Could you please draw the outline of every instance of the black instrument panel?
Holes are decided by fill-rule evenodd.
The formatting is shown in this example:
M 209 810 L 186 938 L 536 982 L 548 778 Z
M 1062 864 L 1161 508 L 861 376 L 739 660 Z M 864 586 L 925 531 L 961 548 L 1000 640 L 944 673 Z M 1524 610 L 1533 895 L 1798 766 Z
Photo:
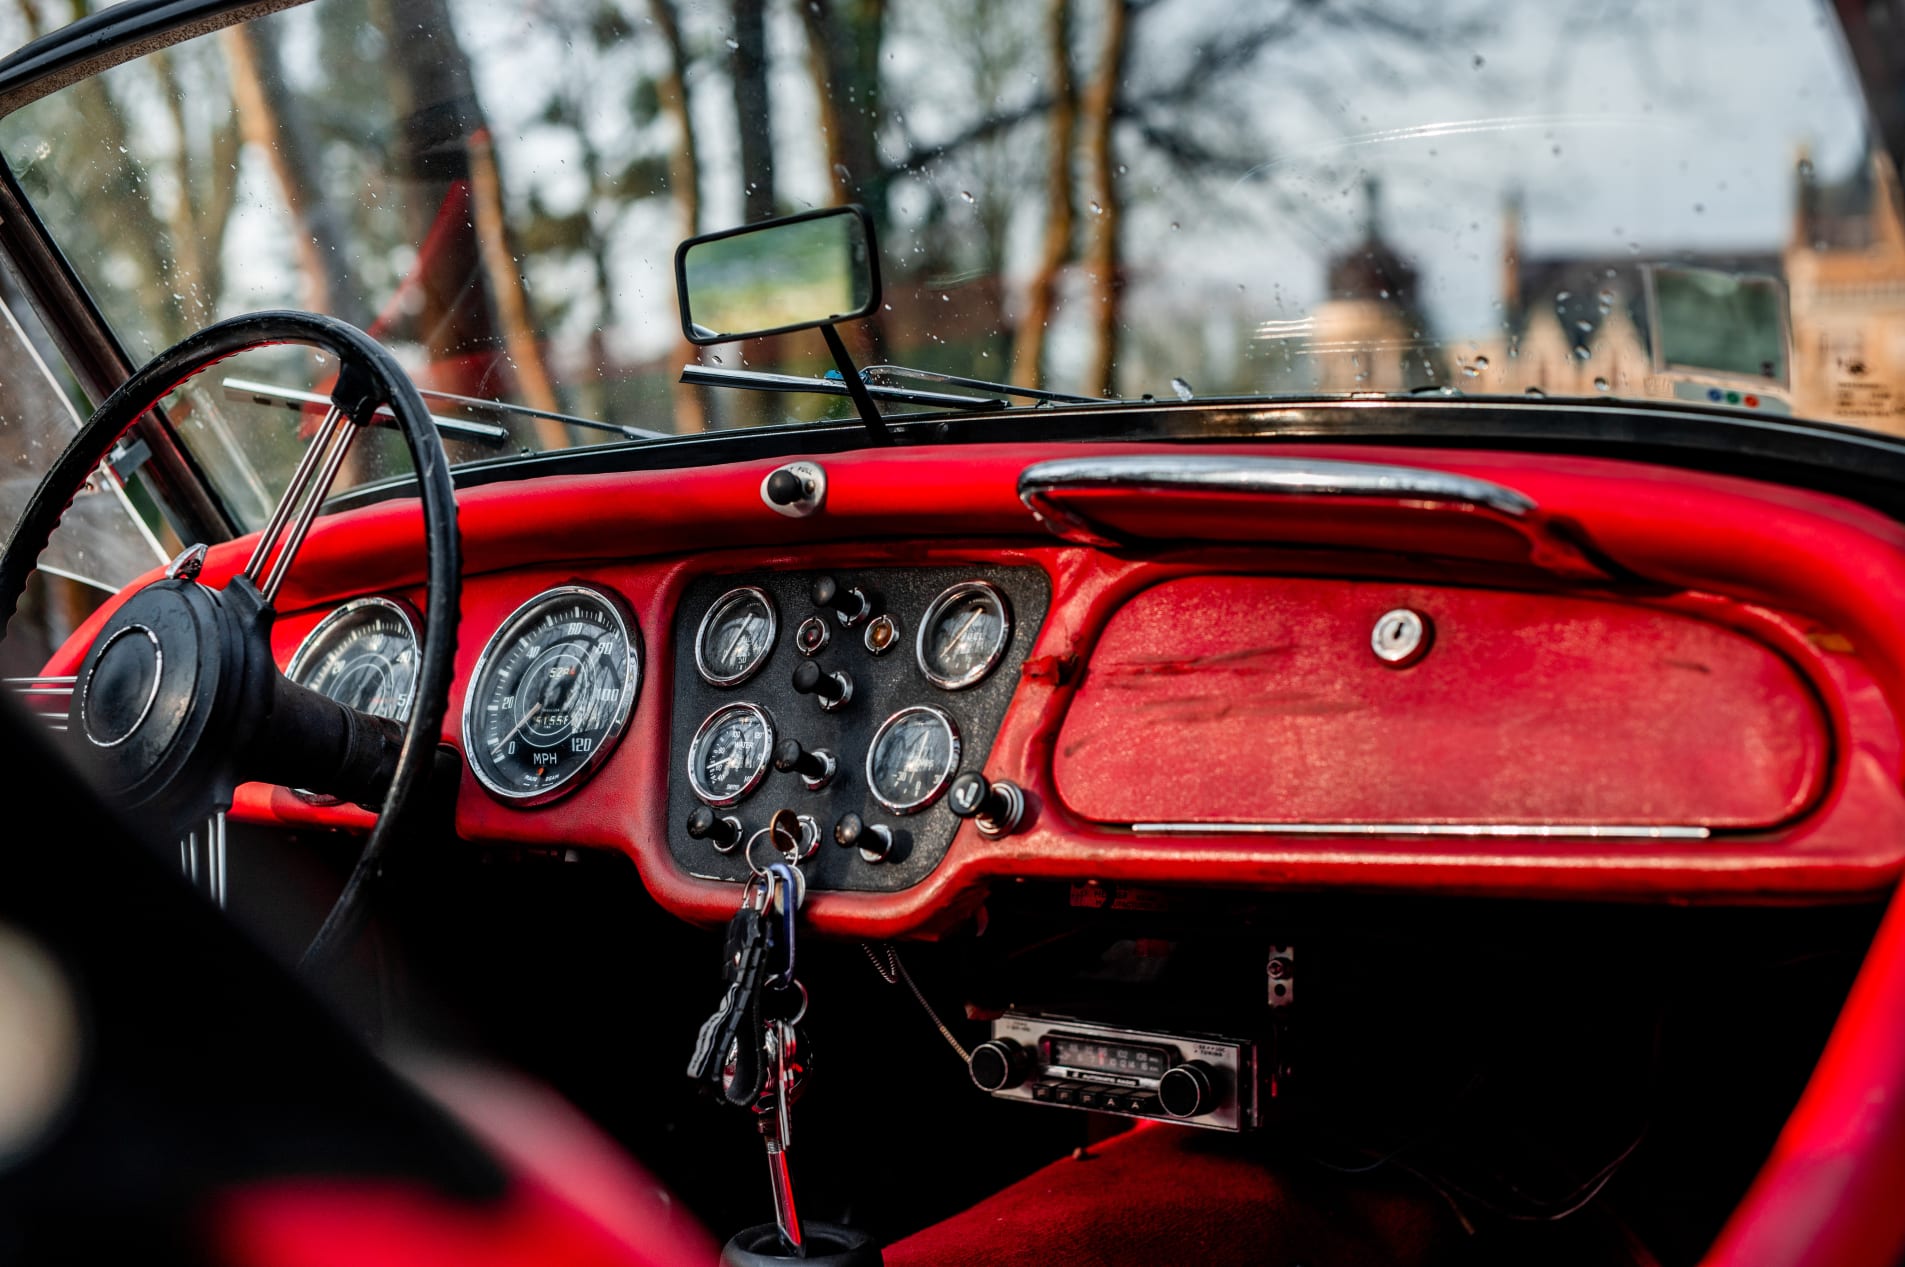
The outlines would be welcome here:
M 1049 580 L 1038 567 L 970 566 L 757 572 L 702 577 L 689 584 L 673 619 L 674 703 L 670 732 L 668 828 L 671 854 L 684 871 L 701 878 L 740 881 L 750 873 L 744 853 L 779 808 L 807 816 L 819 841 L 802 868 L 815 889 L 897 891 L 919 882 L 942 860 L 960 821 L 946 805 L 945 788 L 959 772 L 981 770 L 1050 602 Z M 848 814 L 889 833 L 891 849 L 877 862 L 835 841 L 835 828 Z M 773 857 L 768 840 L 755 844 L 757 863 Z M 830 765 L 824 786 L 809 786 Z

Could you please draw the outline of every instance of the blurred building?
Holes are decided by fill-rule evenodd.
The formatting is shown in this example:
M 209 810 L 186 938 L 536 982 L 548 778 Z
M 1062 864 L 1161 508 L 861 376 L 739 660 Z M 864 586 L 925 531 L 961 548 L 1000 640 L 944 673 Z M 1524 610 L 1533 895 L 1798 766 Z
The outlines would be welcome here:
M 1787 293 L 1790 346 L 1788 383 L 1766 380 L 1767 407 L 1786 400 L 1797 415 L 1905 434 L 1905 229 L 1898 177 L 1888 157 L 1876 153 L 1842 180 L 1824 184 L 1803 154 L 1796 165 L 1793 221 L 1785 246 L 1760 253 L 1676 251 L 1654 256 L 1531 256 L 1522 249 L 1520 201 L 1511 197 L 1504 209 L 1499 291 L 1500 327 L 1482 338 L 1436 344 L 1417 303 L 1417 276 L 1411 264 L 1383 239 L 1373 182 L 1362 242 L 1328 262 L 1329 299 L 1316 307 L 1307 335 L 1317 391 L 1404 390 L 1441 382 L 1473 393 L 1674 397 L 1677 378 L 1656 372 L 1644 269 L 1650 263 L 1781 280 Z

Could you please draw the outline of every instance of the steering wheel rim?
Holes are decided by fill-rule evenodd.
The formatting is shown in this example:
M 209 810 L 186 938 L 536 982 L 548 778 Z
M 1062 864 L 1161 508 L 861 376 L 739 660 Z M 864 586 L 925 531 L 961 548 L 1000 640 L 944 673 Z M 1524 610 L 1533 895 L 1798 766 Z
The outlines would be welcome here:
M 395 828 L 415 799 L 430 769 L 447 710 L 454 663 L 461 576 L 461 547 L 454 492 L 447 461 L 421 395 L 394 357 L 376 341 L 347 323 L 320 314 L 273 309 L 216 322 L 161 352 L 119 386 L 80 428 L 35 489 L 0 556 L 0 637 L 5 633 L 30 576 L 67 508 L 122 436 L 173 389 L 213 365 L 246 351 L 282 344 L 309 345 L 328 351 L 339 360 L 341 388 L 354 368 L 369 375 L 364 400 L 337 405 L 365 417 L 378 405 L 388 406 L 411 457 L 424 514 L 426 565 L 424 625 L 415 690 L 390 781 L 377 817 L 338 898 L 301 958 L 304 967 L 326 962 L 363 922 L 371 882 L 381 873 Z

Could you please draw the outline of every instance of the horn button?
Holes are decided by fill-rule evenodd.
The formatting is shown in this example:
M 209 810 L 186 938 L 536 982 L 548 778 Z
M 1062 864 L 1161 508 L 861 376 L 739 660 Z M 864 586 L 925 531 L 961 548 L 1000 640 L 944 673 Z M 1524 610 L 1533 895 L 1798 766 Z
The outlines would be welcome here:
M 109 621 L 81 666 L 72 704 L 71 729 L 87 737 L 86 749 L 108 785 L 134 806 L 157 801 L 183 782 L 197 782 L 228 764 L 230 753 L 207 751 L 229 745 L 202 742 L 214 731 L 231 731 L 234 719 L 229 716 L 242 676 L 245 640 L 242 623 L 214 593 L 191 581 L 165 580 L 154 583 L 129 599 Z

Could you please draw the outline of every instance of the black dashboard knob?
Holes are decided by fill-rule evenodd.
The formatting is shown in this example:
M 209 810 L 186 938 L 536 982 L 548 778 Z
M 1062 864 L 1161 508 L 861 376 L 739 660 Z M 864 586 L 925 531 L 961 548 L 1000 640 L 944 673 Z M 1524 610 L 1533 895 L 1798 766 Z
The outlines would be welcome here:
M 894 842 L 890 829 L 882 825 L 867 824 L 859 814 L 850 812 L 841 816 L 835 825 L 833 833 L 836 844 L 846 848 L 858 848 L 863 859 L 871 863 L 882 861 L 890 854 Z
M 947 795 L 947 805 L 956 816 L 974 819 L 982 834 L 992 837 L 1003 836 L 1016 829 L 1024 814 L 1024 795 L 1017 786 L 1007 781 L 991 783 L 980 773 L 973 771 L 959 774 L 950 784 Z
M 853 688 L 852 678 L 845 671 L 825 672 L 816 661 L 808 660 L 802 662 L 794 671 L 791 681 L 792 688 L 798 693 L 816 695 L 822 708 L 831 711 L 850 701 Z
M 1215 1107 L 1215 1091 L 1209 1067 L 1202 1062 L 1192 1061 L 1172 1067 L 1164 1072 L 1158 1084 L 1158 1101 L 1166 1113 L 1175 1118 L 1190 1118 L 1209 1111 Z
M 975 1085 L 989 1093 L 1016 1087 L 1024 1080 L 1026 1066 L 1025 1052 L 1019 1043 L 1005 1039 L 995 1039 L 980 1044 L 973 1049 L 969 1057 L 969 1072 Z
M 832 575 L 822 575 L 815 580 L 811 594 L 813 602 L 819 607 L 835 611 L 842 622 L 850 626 L 860 623 L 872 615 L 872 602 L 859 587 L 844 586 Z
M 725 853 L 736 847 L 741 839 L 742 829 L 738 820 L 730 816 L 717 815 L 709 806 L 701 805 L 692 810 L 686 822 L 687 834 L 694 839 L 708 839 L 719 852 Z
M 790 506 L 807 496 L 807 484 L 785 466 L 771 473 L 765 482 L 764 491 L 767 498 L 776 505 Z
M 777 742 L 773 755 L 773 766 L 778 772 L 799 774 L 809 790 L 819 790 L 830 781 L 836 771 L 836 760 L 826 749 L 805 750 L 797 739 L 789 737 Z

